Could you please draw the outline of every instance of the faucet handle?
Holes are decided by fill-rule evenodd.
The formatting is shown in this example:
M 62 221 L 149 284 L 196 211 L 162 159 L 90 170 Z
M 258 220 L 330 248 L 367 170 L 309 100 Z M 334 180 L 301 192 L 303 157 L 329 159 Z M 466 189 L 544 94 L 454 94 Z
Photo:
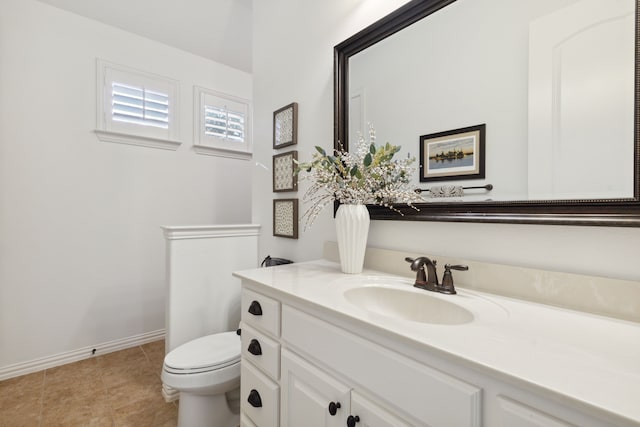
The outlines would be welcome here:
M 414 271 L 424 270 L 422 259 L 422 257 L 414 258 L 409 257 L 405 257 L 405 261 L 411 264 L 410 268 Z
M 437 261 L 436 260 L 432 260 L 426 257 L 422 256 L 416 258 L 406 257 L 405 256 L 405 261 L 411 264 L 411 268 L 413 271 L 417 271 L 420 269 L 424 269 L 424 265 L 429 263 L 435 265 L 433 266 L 437 265 Z
M 465 265 L 455 265 L 445 264 L 445 270 L 443 276 L 442 284 L 440 287 L 440 292 L 448 294 L 456 294 L 455 286 L 454 285 L 453 278 L 451 270 L 466 271 L 470 268 Z

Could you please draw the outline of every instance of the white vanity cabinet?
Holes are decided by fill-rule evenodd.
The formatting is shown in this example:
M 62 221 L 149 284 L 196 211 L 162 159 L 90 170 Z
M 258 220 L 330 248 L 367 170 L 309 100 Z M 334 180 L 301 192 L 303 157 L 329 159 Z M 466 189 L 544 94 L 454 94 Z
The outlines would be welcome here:
M 244 287 L 242 297 L 242 350 L 241 407 L 243 417 L 258 427 L 347 426 L 349 416 L 353 417 L 357 427 L 398 427 L 416 425 L 475 427 L 481 426 L 480 409 L 481 389 L 359 337 L 276 299 Z M 254 354 L 248 350 L 258 341 L 263 354 Z M 279 364 L 273 362 L 273 354 L 279 355 Z M 334 415 L 328 406 L 333 403 L 336 409 Z
M 267 296 L 244 289 L 241 298 L 241 358 L 241 425 L 250 427 L 273 426 L 279 426 L 280 386 L 279 382 L 280 372 L 280 302 Z
M 406 422 L 365 397 L 350 387 L 310 364 L 294 353 L 285 349 L 282 353 L 282 396 L 281 427 L 307 426 L 312 427 L 343 427 L 347 425 L 347 419 L 352 416 L 354 425 L 360 427 L 411 427 Z
M 640 424 L 566 396 L 550 393 L 543 387 L 528 381 L 526 377 L 514 378 L 495 369 L 486 369 L 473 361 L 435 350 L 428 345 L 428 328 L 423 342 L 411 342 L 397 334 L 324 304 L 251 280 L 244 279 L 242 294 L 242 336 L 241 425 L 249 427 L 323 427 L 327 426 L 380 427 L 570 427 L 640 426 Z M 260 395 L 260 405 L 251 395 Z M 486 352 L 494 351 L 488 342 Z
M 256 427 L 254 423 L 245 415 L 247 414 L 242 413 L 240 419 L 240 427 Z
M 356 399 L 359 405 L 376 407 L 389 418 L 395 416 L 398 427 L 407 424 L 403 419 L 408 420 L 410 425 L 476 427 L 481 426 L 481 390 L 475 386 L 396 352 L 332 324 L 317 316 L 311 315 L 299 309 L 282 304 L 282 345 L 299 354 L 309 362 L 321 368 L 349 386 L 357 394 L 376 397 L 376 405 L 368 405 L 364 399 Z M 345 414 L 359 417 L 361 421 L 358 426 L 369 424 L 374 426 L 386 424 L 369 422 L 352 407 L 350 413 Z M 342 427 L 347 425 L 344 417 Z
M 282 384 L 281 427 L 307 426 L 312 427 L 345 427 L 345 416 L 350 414 L 350 388 L 302 359 L 290 351 L 285 349 L 282 353 Z
M 352 391 L 351 396 L 351 410 L 353 414 L 357 414 L 360 422 L 356 425 L 360 427 L 411 427 L 411 425 L 397 417 L 397 416 L 381 407 L 376 403 L 368 399 L 356 391 Z
M 502 426 L 535 427 L 572 427 L 574 425 L 552 416 L 535 408 L 529 407 L 521 403 L 512 400 L 503 396 L 498 396 L 495 401 L 497 405 L 497 409 Z

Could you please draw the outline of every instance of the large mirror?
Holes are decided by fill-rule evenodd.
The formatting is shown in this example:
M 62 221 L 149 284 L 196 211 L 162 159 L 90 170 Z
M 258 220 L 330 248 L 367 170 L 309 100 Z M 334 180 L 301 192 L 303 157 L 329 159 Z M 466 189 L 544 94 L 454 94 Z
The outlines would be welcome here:
M 384 208 L 370 206 L 371 219 L 508 222 L 589 225 L 640 226 L 640 147 L 638 135 L 638 0 L 414 0 L 335 47 L 335 148 L 350 148 L 371 122 L 379 141 L 403 146 L 401 154 L 418 158 L 413 184 L 426 198 L 417 211 L 402 207 L 403 216 Z M 434 196 L 451 187 L 465 189 L 444 198 Z

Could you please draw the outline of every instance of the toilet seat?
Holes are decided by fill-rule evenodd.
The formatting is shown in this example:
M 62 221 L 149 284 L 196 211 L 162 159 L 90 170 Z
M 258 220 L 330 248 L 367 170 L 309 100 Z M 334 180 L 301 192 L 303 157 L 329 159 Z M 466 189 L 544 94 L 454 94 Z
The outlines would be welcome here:
M 240 343 L 240 337 L 234 332 L 226 332 L 210 335 L 199 338 L 184 344 L 176 348 L 167 354 L 164 361 L 164 371 L 173 374 L 183 375 L 204 373 L 222 369 L 239 363 L 241 350 Z
M 166 355 L 161 377 L 165 385 L 179 391 L 184 399 L 183 393 L 188 393 L 192 395 L 211 395 L 219 393 L 225 393 L 239 386 L 240 380 L 240 360 L 241 344 L 240 337 L 234 332 L 225 332 L 199 338 L 179 346 Z

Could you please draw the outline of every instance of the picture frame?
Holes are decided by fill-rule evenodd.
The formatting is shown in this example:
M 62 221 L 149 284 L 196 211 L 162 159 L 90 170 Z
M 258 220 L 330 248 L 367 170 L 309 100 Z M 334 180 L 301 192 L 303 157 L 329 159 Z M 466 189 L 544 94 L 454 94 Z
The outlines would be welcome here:
M 273 192 L 284 192 L 297 191 L 298 180 L 298 176 L 295 172 L 295 161 L 297 161 L 298 155 L 298 151 L 291 151 L 280 154 L 274 155 L 272 162 L 272 172 Z
M 485 144 L 486 124 L 457 129 L 420 136 L 420 155 L 419 178 L 420 182 L 453 180 L 485 179 Z
M 292 199 L 273 199 L 273 236 L 298 239 L 298 198 Z
M 294 102 L 277 110 L 273 114 L 273 148 L 276 149 L 292 145 L 297 144 L 297 126 L 298 104 Z

